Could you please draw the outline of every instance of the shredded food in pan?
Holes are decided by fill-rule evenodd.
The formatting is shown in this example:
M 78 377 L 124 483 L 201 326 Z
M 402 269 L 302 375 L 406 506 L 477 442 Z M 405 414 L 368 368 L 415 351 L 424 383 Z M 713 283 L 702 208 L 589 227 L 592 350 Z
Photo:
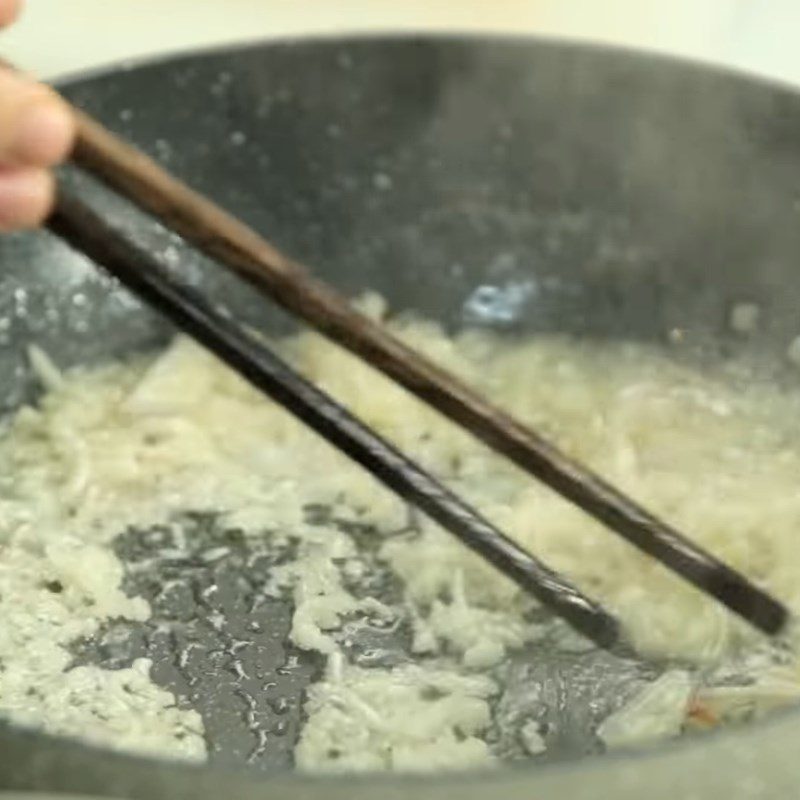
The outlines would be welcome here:
M 532 600 L 436 525 L 419 516 L 409 530 L 409 509 L 376 481 L 186 338 L 178 337 L 164 352 L 134 361 L 63 372 L 35 347 L 30 360 L 45 389 L 37 404 L 18 410 L 0 431 L 0 712 L 13 721 L 132 752 L 202 760 L 206 754 L 202 720 L 151 681 L 146 658 L 116 672 L 89 665 L 70 669 L 69 644 L 115 617 L 142 621 L 151 613 L 146 602 L 121 592 L 124 569 L 110 545 L 123 528 L 173 524 L 185 510 L 221 512 L 226 523 L 257 537 L 296 542 L 296 557 L 275 570 L 263 593 L 294 598 L 292 640 L 298 647 L 323 653 L 328 667 L 306 696 L 307 719 L 296 748 L 296 764 L 303 769 L 368 770 L 430 770 L 492 765 L 497 759 L 483 737 L 499 687 L 492 671 L 509 652 L 543 636 L 543 624 L 531 622 Z M 736 381 L 695 371 L 646 346 L 537 337 L 515 340 L 469 331 L 453 338 L 432 322 L 400 318 L 389 323 L 394 333 L 526 421 L 800 612 L 800 395 L 761 383 Z M 617 614 L 640 655 L 675 664 L 603 723 L 597 733 L 609 747 L 628 746 L 747 717 L 796 700 L 800 687 L 793 655 L 779 661 L 744 624 L 356 359 L 307 331 L 274 343 L 300 370 L 443 479 L 504 530 Z M 358 613 L 405 621 L 413 632 L 414 665 L 367 669 L 347 661 L 339 634 L 344 617 Z M 346 531 L 306 523 L 301 509 L 310 504 L 332 507 L 338 517 L 374 527 L 380 559 L 405 587 L 399 603 L 355 595 L 346 587 L 367 567 L 358 545 Z M 532 755 L 547 747 L 533 720 L 520 733 Z M 712 680 L 734 664 L 747 672 L 748 685 Z M 376 318 L 384 314 L 382 299 L 370 295 L 361 306 Z

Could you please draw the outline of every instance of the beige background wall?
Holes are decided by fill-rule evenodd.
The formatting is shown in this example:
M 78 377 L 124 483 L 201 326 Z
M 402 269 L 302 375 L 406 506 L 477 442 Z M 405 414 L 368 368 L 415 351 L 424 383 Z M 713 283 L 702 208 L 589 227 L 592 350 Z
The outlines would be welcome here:
M 422 30 L 485 30 L 516 33 L 529 32 L 577 37 L 661 50 L 723 63 L 800 83 L 800 0 L 162 0 L 160 0 L 27 0 L 28 9 L 16 28 L 0 37 L 0 49 L 15 61 L 46 78 L 132 57 L 245 39 L 349 31 Z

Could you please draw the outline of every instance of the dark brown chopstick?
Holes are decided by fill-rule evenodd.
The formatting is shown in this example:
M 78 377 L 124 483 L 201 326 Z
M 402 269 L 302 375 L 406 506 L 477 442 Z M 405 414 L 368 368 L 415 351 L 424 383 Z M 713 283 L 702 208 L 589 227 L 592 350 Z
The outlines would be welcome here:
M 47 226 L 52 232 L 108 270 L 138 296 L 240 373 L 243 377 L 377 477 L 392 490 L 416 506 L 585 635 L 604 647 L 612 646 L 618 639 L 618 626 L 613 617 L 499 531 L 442 484 L 358 420 L 334 400 L 300 376 L 232 318 L 209 304 L 200 294 L 171 278 L 151 255 L 127 239 L 80 199 L 62 189 L 56 210 Z
M 747 579 L 622 494 L 597 475 L 571 459 L 533 431 L 481 398 L 471 389 L 391 336 L 387 331 L 354 310 L 335 290 L 310 276 L 304 268 L 287 258 L 251 229 L 165 171 L 149 157 L 124 142 L 82 112 L 77 112 L 79 135 L 73 161 L 124 194 L 210 256 L 227 265 L 275 301 L 380 370 L 502 454 L 639 548 L 768 634 L 780 633 L 789 616 L 786 608 Z

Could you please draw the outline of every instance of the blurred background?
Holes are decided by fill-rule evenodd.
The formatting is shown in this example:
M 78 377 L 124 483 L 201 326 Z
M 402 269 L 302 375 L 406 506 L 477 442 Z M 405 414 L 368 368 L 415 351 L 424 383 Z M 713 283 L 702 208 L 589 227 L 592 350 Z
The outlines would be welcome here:
M 449 30 L 558 35 L 663 51 L 714 62 L 800 84 L 800 52 L 795 31 L 800 31 L 800 1 L 792 0 L 559 0 L 27 0 L 28 8 L 15 29 L 3 35 L 3 52 L 19 65 L 48 79 L 89 68 L 147 55 L 237 41 L 300 35 L 328 35 L 345 31 Z

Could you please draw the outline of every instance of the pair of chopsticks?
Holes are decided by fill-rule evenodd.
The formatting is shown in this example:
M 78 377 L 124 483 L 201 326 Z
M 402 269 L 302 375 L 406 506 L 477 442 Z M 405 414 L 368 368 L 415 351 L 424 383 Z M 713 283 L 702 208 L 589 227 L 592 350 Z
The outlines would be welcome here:
M 354 310 L 343 296 L 309 274 L 248 227 L 162 169 L 156 162 L 110 132 L 76 108 L 78 135 L 72 162 L 118 191 L 209 256 L 225 265 L 273 300 L 373 366 L 652 557 L 766 633 L 778 634 L 788 622 L 788 609 L 742 576 L 638 505 L 582 465 L 570 459 L 535 432 L 491 404 L 455 378 L 391 336 L 384 328 Z M 289 367 L 234 320 L 167 273 L 153 256 L 133 243 L 108 220 L 62 186 L 55 211 L 46 227 L 106 269 L 126 286 L 272 398 L 375 475 L 383 483 L 415 505 L 580 631 L 605 648 L 620 637 L 617 621 L 568 582 L 518 546 L 425 471 Z

